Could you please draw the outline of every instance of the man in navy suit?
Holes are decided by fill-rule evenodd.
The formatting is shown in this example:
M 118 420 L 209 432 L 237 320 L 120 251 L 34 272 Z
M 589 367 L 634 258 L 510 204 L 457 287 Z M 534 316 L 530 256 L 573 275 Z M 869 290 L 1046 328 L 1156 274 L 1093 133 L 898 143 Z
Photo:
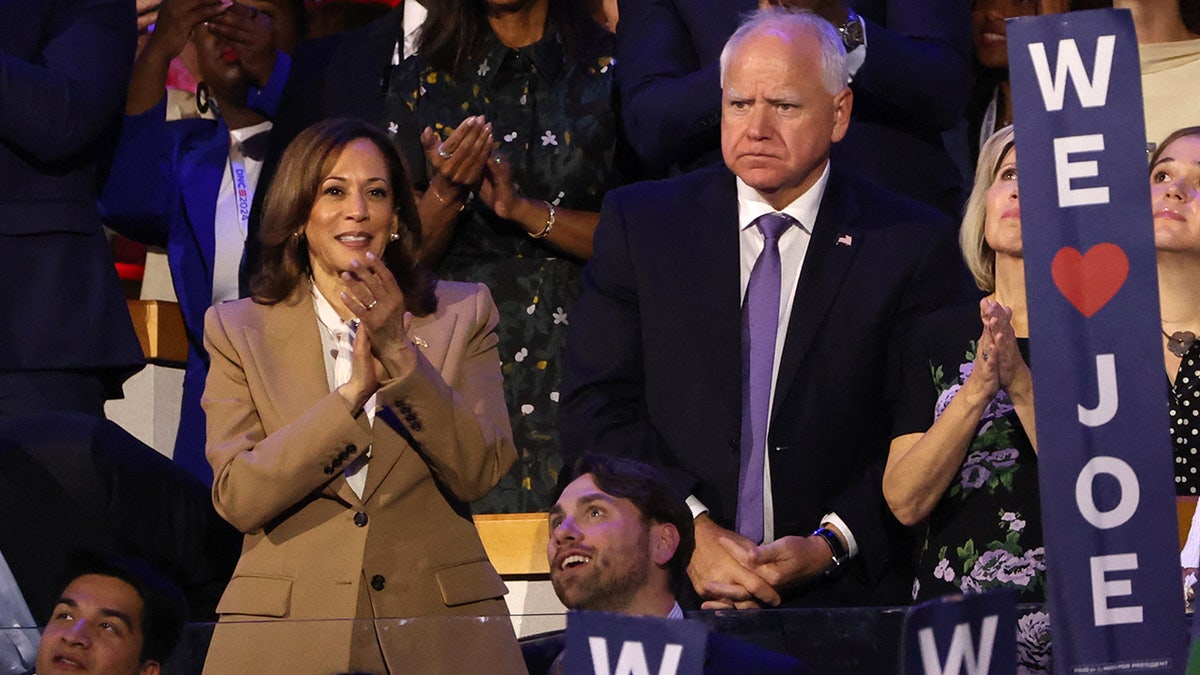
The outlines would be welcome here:
M 888 605 L 905 602 L 911 585 L 905 539 L 882 499 L 880 478 L 890 436 L 888 374 L 897 365 L 902 337 L 915 317 L 962 296 L 966 283 L 949 222 L 935 210 L 862 182 L 829 162 L 830 149 L 847 131 L 854 95 L 846 84 L 845 51 L 832 25 L 812 14 L 762 9 L 732 36 L 723 54 L 722 147 L 725 163 L 664 181 L 636 184 L 610 192 L 603 207 L 581 299 L 571 311 L 560 418 L 564 448 L 586 448 L 638 458 L 660 467 L 693 508 L 697 544 L 688 575 L 707 607 Z M 741 301 L 766 302 L 745 290 L 755 287 L 755 264 L 768 248 L 760 223 L 767 217 L 795 222 L 778 237 L 777 314 L 773 346 L 763 359 L 740 355 L 755 342 L 743 340 Z M 743 426 L 744 389 L 763 392 L 765 432 L 748 436 Z M 770 394 L 747 385 L 743 372 L 760 372 L 765 363 Z M 730 529 L 741 524 L 760 520 L 754 537 Z
M 961 177 L 940 136 L 962 120 L 971 82 L 970 51 L 970 3 L 957 0 L 772 0 L 771 4 L 808 7 L 838 27 L 849 54 L 855 103 L 851 130 L 834 151 L 834 160 L 897 192 L 925 201 L 955 216 L 961 204 Z M 758 0 L 622 0 L 617 35 L 617 82 L 621 95 L 624 129 L 638 156 L 652 168 L 689 170 L 719 162 L 720 91 L 717 74 L 717 56 L 743 15 L 759 6 Z
M 674 596 L 687 582 L 686 569 L 694 547 L 693 521 L 687 508 L 664 478 L 652 467 L 632 460 L 605 455 L 585 455 L 573 468 L 575 478 L 565 488 L 549 513 L 550 537 L 546 548 L 552 584 L 559 599 L 570 609 L 681 619 L 685 618 Z M 796 659 L 710 632 L 705 657 L 704 673 L 801 674 L 811 672 Z M 561 634 L 523 644 L 522 648 L 531 674 L 563 672 L 563 642 Z
M 143 366 L 143 360 L 96 208 L 96 186 L 107 166 L 103 160 L 119 120 L 135 46 L 136 17 L 133 0 L 0 0 L 0 207 L 0 416 L 47 410 L 69 410 L 102 417 L 104 400 L 121 397 L 122 382 Z

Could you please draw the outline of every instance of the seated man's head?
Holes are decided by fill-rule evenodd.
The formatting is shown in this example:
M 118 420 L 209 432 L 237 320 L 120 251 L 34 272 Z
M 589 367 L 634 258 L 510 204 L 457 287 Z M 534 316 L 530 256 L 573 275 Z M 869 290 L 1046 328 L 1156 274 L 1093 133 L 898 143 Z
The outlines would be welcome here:
M 181 593 L 176 587 L 137 561 L 108 559 L 88 555 L 78 557 L 72 562 L 67 583 L 50 616 L 43 634 L 36 664 L 39 675 L 52 675 L 62 673 L 86 673 L 98 675 L 157 675 L 177 641 L 185 619 L 186 605 Z
M 610 456 L 589 454 L 579 460 L 572 471 L 575 478 L 565 489 L 549 513 L 550 536 L 547 549 L 552 584 L 558 597 L 568 608 L 664 616 L 673 608 L 675 592 L 687 581 L 686 569 L 695 546 L 693 519 L 689 509 L 655 468 L 632 460 Z

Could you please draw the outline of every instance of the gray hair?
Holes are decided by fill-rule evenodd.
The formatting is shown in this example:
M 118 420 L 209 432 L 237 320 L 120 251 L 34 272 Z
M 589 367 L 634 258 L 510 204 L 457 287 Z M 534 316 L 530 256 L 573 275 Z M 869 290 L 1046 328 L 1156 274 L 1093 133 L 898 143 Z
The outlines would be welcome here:
M 1010 148 L 1014 147 L 1014 128 L 1010 125 L 995 132 L 981 147 L 976 167 L 973 187 L 965 208 L 959 235 L 960 245 L 965 262 L 979 288 L 989 293 L 995 290 L 995 251 L 987 244 L 985 234 L 987 193 L 994 183 L 999 169 L 999 165 Z
M 749 37 L 766 33 L 774 33 L 807 39 L 806 31 L 815 34 L 820 52 L 822 70 L 821 77 L 823 86 L 832 95 L 836 95 L 848 85 L 850 78 L 844 45 L 836 29 L 827 21 L 809 10 L 798 10 L 772 6 L 749 13 L 739 27 L 727 41 L 719 57 L 720 82 L 723 89 L 728 65 L 732 53 Z

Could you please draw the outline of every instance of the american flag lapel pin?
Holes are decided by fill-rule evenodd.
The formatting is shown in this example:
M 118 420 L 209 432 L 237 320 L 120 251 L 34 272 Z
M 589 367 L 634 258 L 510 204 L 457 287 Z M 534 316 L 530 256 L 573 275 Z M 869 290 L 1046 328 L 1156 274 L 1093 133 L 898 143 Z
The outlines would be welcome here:
M 852 246 L 853 240 L 852 235 L 848 234 L 843 234 L 838 237 L 836 241 L 836 245 L 849 247 Z

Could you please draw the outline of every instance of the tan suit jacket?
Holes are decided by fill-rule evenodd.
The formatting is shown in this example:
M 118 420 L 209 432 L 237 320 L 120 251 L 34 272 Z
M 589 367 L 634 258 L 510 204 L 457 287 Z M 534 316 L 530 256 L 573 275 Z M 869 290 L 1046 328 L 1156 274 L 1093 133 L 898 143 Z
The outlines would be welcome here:
M 439 282 L 437 313 L 414 319 L 408 334 L 418 355 L 414 371 L 380 385 L 374 427 L 329 388 L 318 325 L 308 283 L 284 302 L 265 306 L 245 299 L 212 307 L 206 315 L 205 343 L 212 360 L 203 399 L 208 431 L 207 457 L 214 470 L 213 500 L 218 513 L 246 534 L 238 565 L 217 609 L 221 617 L 206 662 L 205 673 L 328 673 L 358 669 L 389 672 L 520 672 L 521 660 L 502 597 L 507 590 L 486 556 L 466 504 L 483 496 L 511 466 L 516 456 L 504 402 L 496 336 L 497 310 L 485 285 Z M 349 486 L 341 469 L 371 447 L 366 486 L 360 499 Z M 454 622 L 450 616 L 497 616 L 488 622 Z M 381 620 L 424 616 L 416 622 Z

